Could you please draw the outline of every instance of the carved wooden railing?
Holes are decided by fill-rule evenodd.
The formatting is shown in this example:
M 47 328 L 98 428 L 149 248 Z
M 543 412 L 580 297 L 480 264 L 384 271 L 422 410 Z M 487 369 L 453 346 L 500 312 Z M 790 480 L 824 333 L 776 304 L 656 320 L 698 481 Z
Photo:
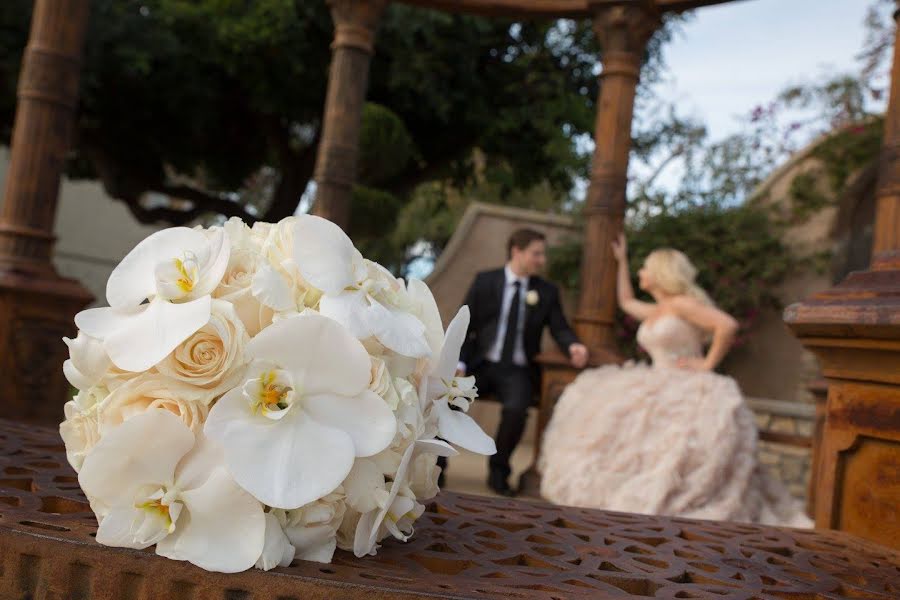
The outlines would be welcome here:
M 231 575 L 206 572 L 189 564 L 160 558 L 151 552 L 102 547 L 92 540 L 97 527 L 55 431 L 0 420 L 0 598 L 104 600 L 261 599 L 295 600 L 481 598 L 558 600 L 584 598 L 711 598 L 745 600 L 866 598 L 872 600 L 890 600 L 900 597 L 900 553 L 840 532 L 780 529 L 762 526 L 605 512 L 510 500 L 442 493 L 421 519 L 416 535 L 408 544 L 386 543 L 377 556 L 359 560 L 339 550 L 332 565 L 300 561 L 267 573 L 255 570 Z

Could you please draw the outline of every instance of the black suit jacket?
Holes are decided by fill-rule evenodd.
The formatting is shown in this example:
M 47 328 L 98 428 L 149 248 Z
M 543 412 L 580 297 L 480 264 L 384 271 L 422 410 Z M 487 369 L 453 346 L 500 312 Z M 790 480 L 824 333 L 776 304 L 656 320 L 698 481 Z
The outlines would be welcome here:
M 460 360 L 465 363 L 469 373 L 474 372 L 485 360 L 485 356 L 495 341 L 502 308 L 503 291 L 506 283 L 505 270 L 500 269 L 478 273 L 467 294 L 465 304 L 469 307 L 471 318 L 467 337 L 461 349 Z M 529 281 L 528 291 L 535 290 L 538 295 L 538 302 L 534 305 L 525 304 L 525 319 L 523 337 L 524 350 L 529 364 L 537 375 L 537 365 L 532 361 L 540 349 L 543 328 L 547 327 L 564 354 L 568 355 L 568 346 L 579 341 L 562 312 L 558 287 L 540 277 L 532 276 Z

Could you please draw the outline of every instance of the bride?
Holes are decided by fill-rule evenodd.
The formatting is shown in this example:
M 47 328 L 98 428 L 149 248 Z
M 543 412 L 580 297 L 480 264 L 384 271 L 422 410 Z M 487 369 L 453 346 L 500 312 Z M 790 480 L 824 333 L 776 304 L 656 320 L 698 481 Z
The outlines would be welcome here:
M 717 308 L 695 281 L 696 270 L 684 254 L 674 249 L 658 249 L 649 255 L 639 273 L 639 286 L 655 300 L 647 303 L 635 298 L 629 278 L 626 242 L 623 235 L 612 247 L 618 263 L 618 302 L 623 311 L 642 322 L 636 338 L 652 359 L 652 365 L 607 366 L 583 372 L 562 394 L 544 435 L 540 463 L 542 496 L 555 503 L 630 512 L 808 527 L 813 525 L 784 487 L 766 474 L 756 460 L 757 433 L 752 412 L 748 409 L 734 380 L 712 372 L 727 353 L 737 328 L 736 320 Z M 703 347 L 707 341 L 710 347 L 704 356 Z

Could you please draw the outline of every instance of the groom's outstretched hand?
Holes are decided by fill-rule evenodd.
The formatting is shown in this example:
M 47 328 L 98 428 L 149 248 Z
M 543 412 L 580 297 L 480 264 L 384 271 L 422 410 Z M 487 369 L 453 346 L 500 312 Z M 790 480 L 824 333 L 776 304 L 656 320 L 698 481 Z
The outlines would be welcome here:
M 584 368 L 587 364 L 589 355 L 587 347 L 580 343 L 573 343 L 568 347 L 571 365 L 578 369 Z

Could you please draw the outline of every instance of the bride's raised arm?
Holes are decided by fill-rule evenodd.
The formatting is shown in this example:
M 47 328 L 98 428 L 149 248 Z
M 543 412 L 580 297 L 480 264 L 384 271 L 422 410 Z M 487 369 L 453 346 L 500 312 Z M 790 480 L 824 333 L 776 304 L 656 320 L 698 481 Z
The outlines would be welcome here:
M 698 364 L 684 364 L 685 367 L 711 371 L 718 365 L 728 352 L 738 329 L 738 322 L 728 314 L 714 306 L 688 296 L 678 296 L 668 303 L 678 316 L 704 330 L 712 333 L 712 341 L 704 359 L 698 359 Z
M 650 316 L 656 308 L 655 304 L 637 300 L 634 295 L 629 271 L 626 239 L 624 234 L 620 234 L 618 240 L 612 243 L 613 253 L 618 263 L 617 282 L 617 298 L 619 306 L 623 311 L 638 320 L 642 321 Z

